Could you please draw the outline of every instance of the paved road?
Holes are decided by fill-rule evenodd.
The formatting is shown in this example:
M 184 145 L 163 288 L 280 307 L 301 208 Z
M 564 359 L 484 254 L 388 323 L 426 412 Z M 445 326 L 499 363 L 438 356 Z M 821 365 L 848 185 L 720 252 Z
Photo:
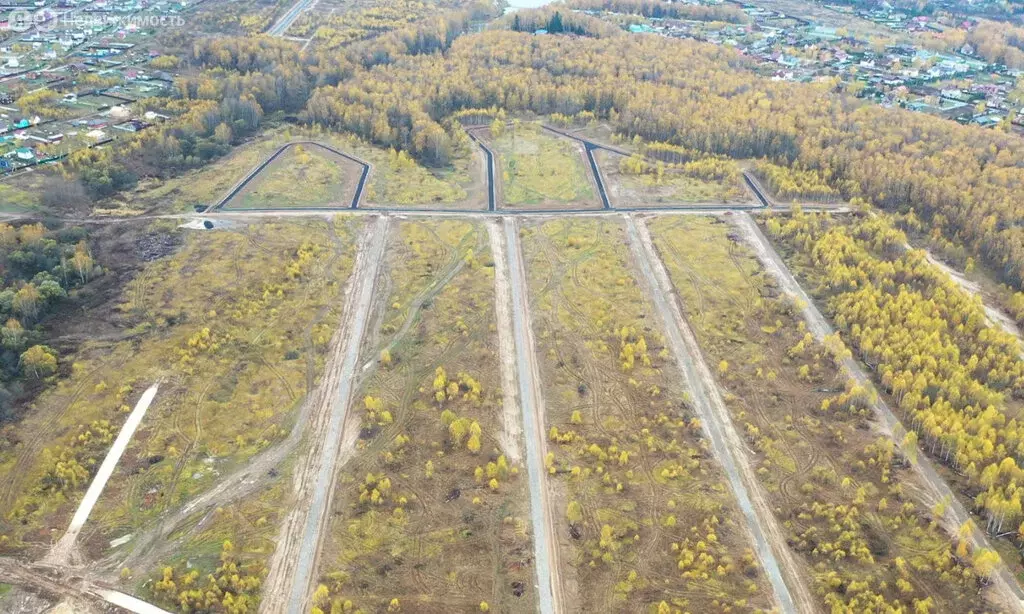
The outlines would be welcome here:
M 544 432 L 542 400 L 538 390 L 539 375 L 536 363 L 530 323 L 525 271 L 522 263 L 518 227 L 512 218 L 504 218 L 505 243 L 510 283 L 519 393 L 525 437 L 536 574 L 541 614 L 556 614 L 562 611 L 556 537 L 552 534 L 553 516 L 548 502 L 544 461 Z
M 467 128 L 466 132 L 473 141 L 477 143 L 484 153 L 486 158 L 487 166 L 488 202 L 488 211 L 495 212 L 497 198 L 495 180 L 495 157 L 492 150 L 478 137 L 474 133 L 472 129 Z
M 751 216 L 742 214 L 736 217 L 736 224 L 744 233 L 763 265 L 779 282 L 784 292 L 802 303 L 802 312 L 812 334 L 819 340 L 835 331 L 798 282 Z M 933 503 L 947 502 L 946 511 L 947 529 L 955 531 L 972 517 L 923 451 L 917 450 L 915 467 Z M 1009 608 L 1024 613 L 1024 592 L 1006 565 L 1000 565 L 992 580 L 992 586 Z M 883 430 L 894 440 L 898 447 L 902 447 L 902 441 L 893 434 L 907 431 L 881 396 L 877 394 L 878 399 L 872 408 L 882 421 Z M 872 380 L 862 365 L 851 357 L 843 361 L 844 367 L 858 382 L 870 390 L 874 389 Z M 971 536 L 972 548 L 992 548 L 985 533 L 976 527 Z
M 746 460 L 740 456 L 743 447 L 742 440 L 736 432 L 699 346 L 675 300 L 671 281 L 660 259 L 654 250 L 647 228 L 637 223 L 633 216 L 626 216 L 628 243 L 658 312 L 677 363 L 680 367 L 714 454 L 723 469 L 754 542 L 754 546 L 781 609 L 786 614 L 814 611 L 813 598 L 800 581 L 783 533 L 777 523 Z M 779 557 L 787 564 L 786 574 L 799 598 L 796 602 L 787 583 Z
M 267 34 L 274 36 L 283 36 L 300 15 L 316 1 L 314 0 L 298 0 L 278 21 L 267 30 Z

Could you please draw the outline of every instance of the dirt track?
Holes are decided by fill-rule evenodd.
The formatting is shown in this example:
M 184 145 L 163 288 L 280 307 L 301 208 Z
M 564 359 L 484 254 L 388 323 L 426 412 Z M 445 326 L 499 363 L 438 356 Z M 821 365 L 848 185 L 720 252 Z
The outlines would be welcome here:
M 546 453 L 546 440 L 544 436 L 544 418 L 543 399 L 539 386 L 540 379 L 532 333 L 525 271 L 522 262 L 518 228 L 512 218 L 504 218 L 505 250 L 495 253 L 495 260 L 506 256 L 511 294 L 507 297 L 497 296 L 498 303 L 511 299 L 512 309 L 512 330 L 515 336 L 515 346 L 519 396 L 526 444 L 527 467 L 531 504 L 531 518 L 534 535 L 534 552 L 541 614 L 558 614 L 564 611 L 564 595 L 560 573 L 558 544 L 555 535 L 555 517 L 550 506 L 543 460 Z
M 744 235 L 768 273 L 776 278 L 784 292 L 798 301 L 808 328 L 819 341 L 834 330 L 814 303 L 802 288 L 750 215 L 740 213 L 735 220 L 735 225 Z M 943 525 L 951 535 L 955 535 L 959 528 L 972 517 L 946 482 L 936 471 L 931 461 L 921 450 L 916 455 L 917 461 L 913 465 L 930 505 L 947 502 Z M 1005 565 L 1001 565 L 992 577 L 990 586 L 995 601 L 1006 605 L 1009 611 L 1024 611 L 1024 591 Z M 882 397 L 876 394 L 877 399 L 872 408 L 880 419 L 873 424 L 880 432 L 894 441 L 898 449 L 902 449 L 902 438 L 895 436 L 899 432 L 905 432 L 902 424 Z M 854 358 L 848 358 L 843 361 L 844 368 L 858 383 L 870 390 L 875 389 L 870 376 Z M 972 549 L 992 547 L 983 531 L 975 527 L 970 539 Z
M 671 282 L 655 249 L 645 224 L 636 222 L 633 216 L 626 216 L 630 247 L 643 279 L 650 290 L 654 305 L 662 319 L 667 338 L 684 377 L 717 459 L 724 470 L 753 540 L 755 549 L 771 584 L 781 611 L 787 613 L 808 613 L 817 611 L 816 600 L 807 585 L 787 544 L 785 534 L 775 517 L 743 452 L 744 442 L 735 429 L 710 370 L 704 360 L 698 343 L 677 303 Z
M 45 560 L 52 564 L 63 565 L 80 558 L 75 546 L 76 539 L 96 504 L 114 470 L 156 395 L 159 385 L 159 381 L 146 390 L 123 426 L 88 488 L 71 521 L 68 529 L 53 547 Z
M 337 470 L 352 449 L 353 438 L 343 432 L 356 377 L 359 355 L 386 241 L 389 218 L 382 216 L 368 226 L 360 239 L 353 273 L 346 294 L 342 323 L 332 342 L 332 348 L 322 380 L 307 402 L 312 405 L 312 418 L 306 430 L 308 445 L 295 470 L 291 499 L 293 506 L 282 523 L 264 587 L 261 612 L 307 612 L 321 540 L 321 531 L 330 507 Z
M 516 401 L 515 352 L 514 340 L 512 336 L 512 317 L 510 309 L 510 294 L 505 247 L 501 232 L 501 225 L 496 221 L 487 223 L 487 227 L 494 264 L 495 282 L 495 303 L 503 395 L 503 431 L 501 437 L 501 446 L 514 464 L 520 464 L 522 455 L 520 443 L 522 430 L 518 415 L 518 406 Z

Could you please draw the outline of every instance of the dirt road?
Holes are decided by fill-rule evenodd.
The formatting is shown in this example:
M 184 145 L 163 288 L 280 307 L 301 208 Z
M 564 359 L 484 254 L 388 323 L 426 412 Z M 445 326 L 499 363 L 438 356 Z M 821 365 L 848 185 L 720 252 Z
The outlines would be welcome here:
M 375 283 L 383 260 L 388 226 L 388 216 L 382 216 L 367 226 L 360 240 L 353 272 L 346 294 L 342 323 L 332 341 L 332 348 L 322 380 L 307 402 L 313 404 L 312 420 L 307 428 L 308 444 L 305 455 L 298 462 L 294 476 L 292 498 L 294 506 L 283 521 L 264 586 L 261 612 L 287 612 L 295 614 L 308 612 L 317 565 L 322 529 L 329 513 L 337 470 L 351 449 L 351 445 L 343 445 L 343 430 L 354 388 L 360 349 L 370 311 Z M 352 444 L 350 436 L 345 443 Z
M 735 217 L 735 223 L 755 251 L 763 266 L 779 283 L 784 292 L 798 301 L 809 329 L 818 341 L 835 331 L 814 303 L 802 288 L 750 215 L 741 213 Z M 956 497 L 950 487 L 935 469 L 931 461 L 921 450 L 916 450 L 914 467 L 931 505 L 946 501 L 946 512 L 943 524 L 948 532 L 955 535 L 961 526 L 972 517 Z M 1004 603 L 1011 611 L 1024 612 L 1024 592 L 1008 568 L 1001 564 L 992 578 L 991 588 L 997 601 Z M 872 408 L 880 419 L 875 426 L 885 435 L 893 439 L 898 448 L 902 448 L 902 438 L 894 435 L 906 431 L 898 419 L 881 396 L 876 394 L 877 400 Z M 847 358 L 843 363 L 844 369 L 860 384 L 870 390 L 874 389 L 871 378 L 862 366 L 854 358 Z M 971 548 L 992 548 L 985 533 L 976 527 L 971 536 Z
M 154 605 L 126 594 L 95 583 L 88 578 L 76 576 L 63 567 L 29 563 L 0 557 L 0 580 L 12 584 L 29 588 L 60 600 L 74 612 L 89 611 L 91 605 L 95 604 L 95 611 L 109 611 L 102 603 L 118 606 L 119 610 L 140 614 L 171 614 Z
M 501 436 L 501 446 L 510 461 L 517 465 L 521 462 L 522 454 L 520 443 L 522 432 L 516 398 L 517 379 L 516 374 L 515 341 L 512 334 L 513 329 L 506 253 L 500 223 L 496 220 L 487 223 L 487 227 L 494 264 L 496 325 L 499 344 L 503 399 L 503 430 Z
M 75 544 L 78 535 L 87 520 L 113 472 L 156 395 L 160 383 L 155 383 L 144 392 L 126 421 L 89 486 L 73 517 L 67 530 L 45 558 L 45 562 L 60 565 L 66 565 L 74 558 Z
M 512 329 L 515 339 L 516 371 L 526 446 L 527 468 L 530 496 L 538 595 L 541 614 L 559 614 L 564 611 L 556 533 L 556 516 L 549 503 L 546 481 L 546 473 L 543 460 L 546 454 L 546 441 L 544 435 L 544 419 L 543 398 L 539 388 L 540 377 L 532 334 L 526 276 L 522 261 L 518 227 L 512 218 L 504 218 L 503 223 L 506 250 L 495 254 L 496 262 L 502 253 L 507 256 L 510 295 L 497 297 L 498 304 L 511 299 L 512 311 Z
M 654 247 L 646 225 L 637 222 L 633 216 L 625 216 L 630 247 L 635 261 L 649 290 L 676 360 L 679 365 L 716 458 L 722 466 L 754 542 L 755 549 L 775 594 L 778 605 L 784 614 L 817 612 L 816 602 L 787 545 L 785 533 L 772 512 L 744 453 L 744 442 L 735 429 L 712 374 L 705 362 L 697 340 L 683 316 L 669 277 Z

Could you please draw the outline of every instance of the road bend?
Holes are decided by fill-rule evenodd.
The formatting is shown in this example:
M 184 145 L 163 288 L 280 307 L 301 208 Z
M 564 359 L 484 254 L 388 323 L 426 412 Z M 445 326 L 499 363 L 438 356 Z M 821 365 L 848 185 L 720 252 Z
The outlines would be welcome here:
M 520 404 L 525 437 L 527 466 L 539 606 L 541 614 L 559 614 L 564 611 L 561 602 L 561 586 L 558 563 L 557 540 L 553 529 L 555 517 L 549 503 L 544 465 L 545 443 L 543 432 L 543 400 L 538 387 L 540 379 L 533 342 L 525 271 L 523 266 L 517 223 L 509 217 L 503 220 L 509 279 L 510 297 L 497 297 L 497 301 L 511 298 Z
M 749 465 L 742 456 L 743 443 L 733 425 L 710 370 L 706 364 L 696 338 L 684 318 L 677 301 L 669 298 L 676 295 L 663 264 L 655 251 L 646 225 L 637 222 L 634 217 L 626 215 L 628 243 L 660 317 L 677 363 L 680 367 L 714 454 L 724 471 L 753 541 L 755 549 L 770 583 L 781 611 L 786 614 L 815 612 L 814 599 L 799 573 L 786 543 L 785 535 L 774 516 Z
M 834 329 L 805 291 L 751 216 L 744 213 L 735 216 L 735 223 L 745 236 L 764 267 L 778 282 L 784 292 L 796 300 L 810 331 L 818 341 L 833 333 Z M 955 532 L 972 517 L 943 478 L 939 475 L 929 457 L 921 450 L 915 450 L 916 461 L 913 465 L 931 504 L 945 503 L 945 524 L 948 531 Z M 1024 591 L 1007 566 L 1001 563 L 991 579 L 991 587 L 1000 600 L 1017 612 L 1024 612 Z M 903 443 L 897 433 L 906 432 L 902 424 L 882 397 L 875 393 L 874 411 L 881 420 L 879 426 L 882 432 L 893 440 L 898 448 L 902 449 Z M 843 367 L 859 384 L 870 390 L 875 390 L 870 376 L 859 362 L 851 357 L 843 360 Z M 972 548 L 994 549 L 984 531 L 975 527 L 970 538 Z

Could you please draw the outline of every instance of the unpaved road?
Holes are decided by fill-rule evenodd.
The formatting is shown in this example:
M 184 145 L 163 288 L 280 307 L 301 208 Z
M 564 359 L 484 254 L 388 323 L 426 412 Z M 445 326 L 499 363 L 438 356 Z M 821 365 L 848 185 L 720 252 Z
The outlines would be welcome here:
M 496 324 L 499 346 L 503 399 L 503 430 L 500 438 L 502 447 L 511 462 L 519 465 L 522 455 L 519 442 L 522 435 L 522 429 L 519 421 L 516 394 L 517 379 L 516 374 L 515 342 L 512 333 L 513 329 L 507 263 L 501 225 L 497 220 L 486 223 L 494 263 Z
M 807 586 L 788 547 L 785 534 L 775 518 L 743 452 L 745 445 L 734 427 L 711 372 L 705 362 L 697 340 L 684 318 L 668 275 L 656 251 L 646 226 L 627 214 L 626 219 L 629 244 L 635 261 L 649 290 L 677 362 L 681 369 L 715 456 L 723 468 L 754 542 L 755 549 L 771 585 L 781 611 L 787 614 L 817 612 L 816 601 Z
M 797 300 L 809 329 L 818 341 L 835 331 L 801 286 L 749 214 L 740 214 L 735 217 L 735 224 L 742 232 L 765 268 L 779 283 L 784 292 Z M 946 501 L 944 525 L 949 533 L 955 535 L 961 526 L 972 518 L 923 451 L 917 450 L 914 466 L 931 505 Z M 1024 592 L 1008 568 L 1001 564 L 993 575 L 991 587 L 994 597 L 1012 611 L 1024 612 Z M 874 424 L 882 433 L 893 439 L 898 448 L 902 448 L 902 440 L 894 433 L 906 432 L 901 423 L 880 395 L 876 395 L 877 399 L 873 407 L 876 415 L 882 419 Z M 843 360 L 843 368 L 863 386 L 870 390 L 874 390 L 871 378 L 859 362 L 852 358 Z M 970 539 L 972 548 L 992 548 L 984 531 L 974 528 Z
M 0 557 L 0 580 L 8 583 L 30 588 L 63 601 L 74 612 L 85 610 L 89 604 L 97 604 L 96 610 L 109 611 L 99 604 L 104 603 L 116 606 L 122 610 L 138 614 L 171 614 L 165 610 L 121 592 L 94 583 L 87 578 L 75 575 L 62 567 L 28 563 L 7 558 Z
M 338 468 L 344 455 L 351 451 L 351 445 L 342 445 L 343 430 L 354 388 L 360 350 L 370 312 L 374 288 L 384 256 L 389 217 L 382 216 L 368 226 L 361 237 L 350 285 L 346 292 L 342 323 L 332 341 L 333 347 L 321 382 L 308 401 L 314 404 L 314 418 L 308 428 L 309 440 L 307 451 L 295 470 L 292 498 L 295 504 L 282 523 L 264 587 L 260 611 L 265 612 L 298 614 L 308 612 L 323 530 L 328 517 Z
M 131 440 L 157 393 L 159 383 L 155 383 L 144 392 L 124 424 L 87 490 L 74 515 L 66 532 L 54 546 L 46 557 L 45 562 L 58 565 L 65 565 L 70 561 L 75 550 L 75 542 L 79 533 L 85 524 L 120 459 Z
M 982 300 L 982 307 L 990 323 L 1003 331 L 1016 337 L 1019 341 L 1022 340 L 1021 332 L 1016 323 L 1009 315 L 1000 310 L 985 303 L 982 291 L 978 284 L 966 278 L 963 274 L 949 266 L 937 258 L 928 250 L 924 250 L 927 260 L 946 274 L 963 290 L 969 294 L 977 296 Z M 904 249 L 909 250 L 914 249 L 909 243 L 904 243 Z M 1020 356 L 1024 359 L 1024 350 Z
M 532 527 L 533 531 L 535 563 L 540 610 L 541 614 L 559 614 L 564 611 L 556 534 L 556 516 L 550 506 L 546 483 L 546 473 L 543 460 L 546 454 L 546 442 L 543 431 L 544 421 L 543 398 L 539 389 L 540 378 L 532 334 L 526 276 L 522 261 L 518 227 L 512 218 L 505 218 L 503 222 L 506 250 L 495 254 L 496 264 L 503 253 L 507 256 L 510 296 L 496 296 L 498 303 L 511 299 L 513 332 L 515 339 L 516 371 L 525 438 Z

